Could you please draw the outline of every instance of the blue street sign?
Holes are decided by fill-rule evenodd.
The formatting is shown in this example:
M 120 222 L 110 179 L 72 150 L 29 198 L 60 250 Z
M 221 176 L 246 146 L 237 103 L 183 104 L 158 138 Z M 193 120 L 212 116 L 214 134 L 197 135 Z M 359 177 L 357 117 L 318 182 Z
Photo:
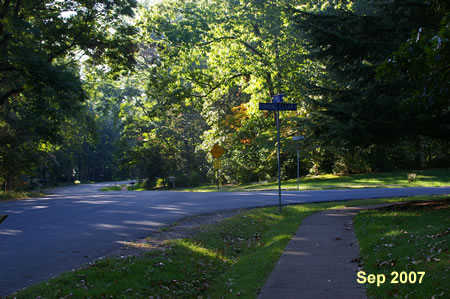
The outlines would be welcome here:
M 271 110 L 275 111 L 286 110 L 297 110 L 297 104 L 283 103 L 259 103 L 259 110 Z
M 274 103 L 259 103 L 259 110 L 278 110 L 278 104 Z
M 282 103 L 283 101 L 283 97 L 284 95 L 282 94 L 278 94 L 280 95 L 276 95 L 272 97 L 272 102 L 275 103 Z

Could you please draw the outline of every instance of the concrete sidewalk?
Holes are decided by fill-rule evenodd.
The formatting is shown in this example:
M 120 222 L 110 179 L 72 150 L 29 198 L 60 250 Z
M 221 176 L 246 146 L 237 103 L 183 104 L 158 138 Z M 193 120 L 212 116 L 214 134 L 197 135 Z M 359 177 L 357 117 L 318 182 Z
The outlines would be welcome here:
M 356 281 L 359 261 L 359 247 L 353 229 L 353 218 L 360 210 L 393 205 L 391 204 L 376 205 L 329 210 L 312 215 L 304 219 L 300 227 L 289 243 L 258 297 L 259 299 L 274 298 L 280 299 L 285 298 L 312 298 L 316 299 L 327 298 L 341 298 L 345 299 L 356 298 L 366 298 L 365 287 Z

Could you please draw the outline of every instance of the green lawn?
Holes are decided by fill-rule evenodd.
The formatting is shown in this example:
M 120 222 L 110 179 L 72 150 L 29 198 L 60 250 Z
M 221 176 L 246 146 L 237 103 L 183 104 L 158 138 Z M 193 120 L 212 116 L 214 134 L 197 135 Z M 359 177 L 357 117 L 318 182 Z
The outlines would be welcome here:
M 450 284 L 449 248 L 450 242 L 450 197 L 447 196 L 446 200 L 431 204 L 417 203 L 406 206 L 387 209 L 363 211 L 356 216 L 355 227 L 361 249 L 361 255 L 363 259 L 363 267 L 365 274 L 385 275 L 386 282 L 378 286 L 374 284 L 368 284 L 368 293 L 371 298 L 449 298 Z M 419 284 L 420 272 L 425 272 L 422 280 Z M 397 277 L 396 271 L 398 274 L 397 281 L 391 281 Z
M 329 208 L 401 201 L 413 201 L 431 199 L 437 200 L 450 197 L 446 196 L 400 198 L 299 205 L 283 207 L 283 212 L 279 214 L 276 207 L 261 208 L 249 210 L 210 226 L 204 231 L 189 239 L 168 241 L 164 250 L 152 252 L 141 258 L 132 257 L 102 260 L 84 269 L 66 273 L 50 281 L 33 286 L 18 293 L 16 298 L 34 298 L 38 296 L 45 298 L 64 297 L 71 294 L 76 298 L 110 298 L 146 298 L 150 296 L 195 298 L 202 297 L 221 298 L 233 298 L 238 295 L 244 298 L 255 298 L 293 234 L 298 228 L 303 218 L 311 214 Z M 430 268 L 429 273 L 434 272 Z
M 392 187 L 421 187 L 450 186 L 450 172 L 445 169 L 435 169 L 433 170 L 407 171 L 375 173 L 347 176 L 328 175 L 310 176 L 300 178 L 300 190 L 328 189 L 343 188 L 369 188 Z M 262 183 L 231 186 L 221 186 L 220 191 L 248 191 L 253 190 L 278 189 L 278 182 L 271 183 Z M 193 188 L 178 189 L 181 191 L 191 191 L 204 192 L 217 191 L 217 185 L 210 185 Z M 282 188 L 289 190 L 297 190 L 297 179 L 292 179 L 287 181 L 282 181 Z M 407 174 L 412 172 L 416 173 L 416 180 L 409 182 L 407 178 Z
M 122 190 L 121 186 L 106 186 L 108 187 L 104 187 L 99 190 L 101 191 L 120 191 Z

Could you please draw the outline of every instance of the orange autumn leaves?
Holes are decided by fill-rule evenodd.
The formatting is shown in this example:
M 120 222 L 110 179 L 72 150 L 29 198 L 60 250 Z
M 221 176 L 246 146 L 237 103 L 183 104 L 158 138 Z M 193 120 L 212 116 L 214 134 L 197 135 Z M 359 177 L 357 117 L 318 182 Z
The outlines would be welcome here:
M 245 104 L 241 104 L 238 106 L 232 107 L 231 112 L 231 114 L 226 115 L 224 120 L 222 121 L 222 125 L 231 131 L 232 131 L 236 132 L 240 130 L 242 126 L 244 121 L 249 118 L 248 113 L 248 109 Z M 252 140 L 251 138 L 242 138 L 239 143 L 246 144 L 251 144 Z

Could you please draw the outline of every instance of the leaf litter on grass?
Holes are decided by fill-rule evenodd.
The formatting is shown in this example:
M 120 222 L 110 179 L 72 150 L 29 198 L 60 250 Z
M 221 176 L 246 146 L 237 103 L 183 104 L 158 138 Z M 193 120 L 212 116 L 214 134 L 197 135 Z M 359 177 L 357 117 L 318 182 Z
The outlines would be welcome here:
M 366 273 L 385 274 L 388 280 L 393 278 L 389 275 L 394 271 L 408 273 L 422 271 L 426 272 L 422 284 L 414 283 L 397 284 L 387 283 L 379 287 L 368 285 L 369 297 L 376 298 L 382 298 L 391 296 L 406 298 L 425 298 L 446 296 L 450 288 L 449 265 L 449 248 L 450 242 L 449 237 L 450 203 L 449 196 L 443 196 L 442 200 L 419 202 L 414 202 L 362 212 L 355 219 L 357 233 L 363 259 L 363 268 Z

